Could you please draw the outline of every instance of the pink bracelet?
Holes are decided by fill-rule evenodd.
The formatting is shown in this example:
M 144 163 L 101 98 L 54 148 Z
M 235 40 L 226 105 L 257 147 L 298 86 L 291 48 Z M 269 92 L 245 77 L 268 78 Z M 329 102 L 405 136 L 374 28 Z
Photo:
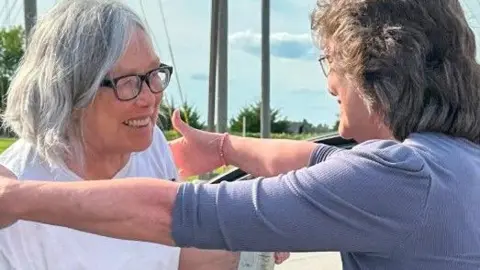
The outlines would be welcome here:
M 224 146 L 225 141 L 229 134 L 227 133 L 223 133 L 225 134 L 222 134 L 219 145 L 219 155 L 223 166 L 227 166 L 228 165 L 225 159 Z

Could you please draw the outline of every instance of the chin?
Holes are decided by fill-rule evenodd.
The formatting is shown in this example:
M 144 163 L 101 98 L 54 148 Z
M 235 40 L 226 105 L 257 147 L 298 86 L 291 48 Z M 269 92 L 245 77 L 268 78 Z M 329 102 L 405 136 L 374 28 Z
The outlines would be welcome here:
M 147 140 L 147 138 L 141 141 L 139 141 L 131 142 L 130 146 L 131 146 L 130 148 L 132 152 L 140 152 L 146 150 L 152 143 L 152 139 L 151 137 L 149 138 Z
M 348 140 L 352 139 L 356 141 L 358 143 L 365 141 L 365 140 L 361 138 L 361 132 L 356 132 L 350 128 L 348 127 L 342 126 L 340 123 L 338 130 L 339 135 L 343 138 Z
M 347 139 L 352 139 L 352 138 L 349 133 L 347 128 L 342 125 L 342 122 L 340 122 L 340 124 L 337 131 L 338 131 L 338 133 L 342 138 Z
M 368 141 L 372 139 L 375 139 L 375 137 L 369 136 L 368 132 L 366 132 L 364 131 L 365 129 L 355 129 L 361 131 L 356 131 L 349 129 L 344 129 L 346 128 L 340 129 L 339 127 L 339 134 L 342 138 L 350 140 L 351 139 L 355 140 L 358 143 L 362 143 Z

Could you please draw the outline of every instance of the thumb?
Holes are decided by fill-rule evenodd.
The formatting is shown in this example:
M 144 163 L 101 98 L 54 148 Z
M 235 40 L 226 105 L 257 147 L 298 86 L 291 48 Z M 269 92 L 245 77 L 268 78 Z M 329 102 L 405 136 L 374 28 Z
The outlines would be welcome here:
M 181 135 L 185 136 L 192 128 L 183 121 L 180 116 L 180 110 L 176 108 L 172 115 L 171 119 L 172 125 L 176 131 L 180 133 Z

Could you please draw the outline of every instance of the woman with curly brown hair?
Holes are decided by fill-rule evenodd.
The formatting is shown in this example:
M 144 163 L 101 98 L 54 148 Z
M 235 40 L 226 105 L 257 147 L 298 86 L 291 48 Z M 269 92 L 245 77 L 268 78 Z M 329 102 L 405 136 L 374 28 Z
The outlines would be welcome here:
M 4 180 L 0 200 L 0 211 L 4 224 L 23 219 L 50 223 L 114 237 L 157 242 L 164 244 L 215 249 L 263 251 L 341 251 L 344 269 L 480 269 L 480 130 L 480 69 L 475 60 L 475 37 L 468 25 L 458 0 L 320 0 L 312 18 L 312 28 L 324 53 L 320 60 L 328 82 L 329 93 L 337 97 L 341 112 L 339 132 L 342 137 L 355 139 L 359 144 L 350 150 L 342 150 L 329 146 L 297 141 L 253 139 L 199 131 L 185 125 L 175 113 L 173 123 L 184 136 L 171 144 L 176 163 L 185 175 L 204 172 L 223 164 L 231 164 L 260 177 L 253 180 L 215 185 L 178 184 L 165 181 L 149 181 L 136 178 L 132 181 L 58 184 Z

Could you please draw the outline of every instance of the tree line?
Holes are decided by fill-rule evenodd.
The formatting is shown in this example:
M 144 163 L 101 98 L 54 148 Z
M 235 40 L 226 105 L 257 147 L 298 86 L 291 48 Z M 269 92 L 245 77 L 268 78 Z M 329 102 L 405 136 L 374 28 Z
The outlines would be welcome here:
M 274 133 L 299 134 L 318 134 L 336 131 L 338 123 L 332 126 L 325 124 L 314 125 L 306 120 L 300 121 L 293 121 L 281 116 L 279 109 L 271 109 L 270 113 L 271 127 L 271 132 Z M 206 129 L 206 123 L 202 121 L 201 116 L 193 105 L 186 103 L 177 106 L 171 101 L 166 100 L 160 105 L 159 120 L 159 125 L 165 130 L 171 130 L 172 126 L 170 118 L 172 113 L 176 108 L 180 109 L 182 119 L 192 126 L 199 129 Z M 239 113 L 234 117 L 229 120 L 229 132 L 240 133 L 243 131 L 244 120 L 245 118 L 245 131 L 248 133 L 259 133 L 261 124 L 261 102 L 256 102 L 240 109 Z

